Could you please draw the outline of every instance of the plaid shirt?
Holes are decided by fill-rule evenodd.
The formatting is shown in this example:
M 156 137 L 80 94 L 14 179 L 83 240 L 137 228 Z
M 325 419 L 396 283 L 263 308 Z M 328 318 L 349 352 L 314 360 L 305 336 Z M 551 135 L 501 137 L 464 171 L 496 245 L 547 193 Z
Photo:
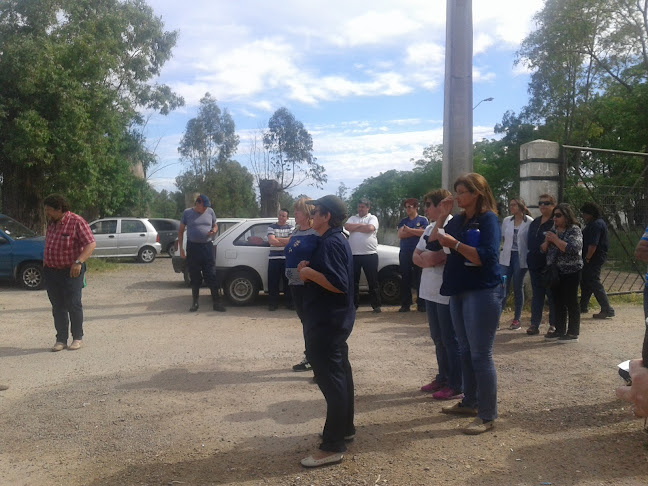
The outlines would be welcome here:
M 44 266 L 53 268 L 62 269 L 71 267 L 82 251 L 85 246 L 95 241 L 94 237 L 87 222 L 81 217 L 73 213 L 68 211 L 63 216 L 58 222 L 50 222 L 47 227 L 46 233 L 44 255 Z

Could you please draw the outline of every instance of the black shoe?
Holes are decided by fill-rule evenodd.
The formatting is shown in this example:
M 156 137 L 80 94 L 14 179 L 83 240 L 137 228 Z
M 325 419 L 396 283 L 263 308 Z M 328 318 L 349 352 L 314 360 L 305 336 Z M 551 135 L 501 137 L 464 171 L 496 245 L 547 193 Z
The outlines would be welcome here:
M 561 338 L 561 334 L 560 334 L 555 331 L 550 331 L 545 334 L 544 339 L 547 341 L 556 341 Z
M 196 312 L 199 308 L 199 304 L 198 300 L 194 300 L 192 305 L 189 310 L 189 312 Z
M 306 358 L 301 361 L 301 362 L 297 364 L 292 367 L 293 371 L 298 372 L 311 371 L 312 367 L 308 360 Z
M 278 305 L 274 304 L 270 304 L 268 307 L 268 310 L 271 311 L 276 311 L 278 309 Z
M 420 312 L 426 312 L 426 307 L 424 306 L 419 306 L 418 308 L 417 306 L 417 311 Z
M 590 311 L 587 309 L 582 309 L 581 307 L 580 313 L 582 314 L 586 314 Z
M 408 306 L 401 306 L 398 311 L 399 313 L 410 312 L 410 307 Z
M 286 306 L 286 309 L 289 310 L 293 311 L 295 310 L 295 306 L 291 304 L 290 304 Z
M 615 316 L 615 312 L 613 311 L 602 311 L 597 314 L 593 314 L 592 318 L 597 319 L 602 319 L 611 318 Z
M 373 307 L 373 312 L 376 313 L 380 313 L 382 312 L 380 307 L 375 307 L 374 309 Z
M 565 335 L 560 337 L 557 342 L 560 343 L 574 343 L 578 342 L 578 335 L 575 335 L 567 334 Z
M 540 331 L 539 332 L 539 328 L 534 326 L 530 326 L 526 331 L 527 334 L 530 335 L 538 335 Z
M 213 305 L 213 310 L 219 312 L 226 312 L 226 308 L 224 307 L 222 303 L 218 302 L 214 302 Z

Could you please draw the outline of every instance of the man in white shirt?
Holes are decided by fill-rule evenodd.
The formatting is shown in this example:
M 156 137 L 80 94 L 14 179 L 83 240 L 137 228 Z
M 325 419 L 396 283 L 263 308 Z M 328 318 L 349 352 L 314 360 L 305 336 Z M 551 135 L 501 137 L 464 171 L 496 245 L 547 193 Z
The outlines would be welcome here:
M 370 205 L 369 199 L 361 198 L 358 203 L 357 208 L 358 214 L 350 217 L 344 227 L 350 233 L 349 242 L 353 254 L 354 272 L 354 301 L 356 309 L 359 305 L 359 281 L 363 269 L 368 283 L 372 309 L 376 313 L 381 313 L 381 306 L 378 282 L 378 275 L 377 232 L 379 225 L 377 217 L 369 213 Z

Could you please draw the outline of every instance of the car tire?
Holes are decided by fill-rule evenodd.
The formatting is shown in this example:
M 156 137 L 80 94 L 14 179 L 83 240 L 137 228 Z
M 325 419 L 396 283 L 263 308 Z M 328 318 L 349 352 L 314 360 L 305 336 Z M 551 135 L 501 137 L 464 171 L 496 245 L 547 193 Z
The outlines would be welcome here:
M 227 276 L 223 287 L 224 295 L 233 306 L 243 306 L 252 304 L 258 296 L 260 287 L 257 276 L 253 272 L 245 270 L 234 270 Z
M 141 248 L 138 254 L 137 261 L 139 263 L 150 263 L 154 261 L 156 257 L 156 250 L 152 247 L 146 246 Z
M 169 244 L 166 251 L 170 257 L 172 257 L 174 256 L 176 252 L 175 247 L 175 242 L 173 242 Z
M 20 284 L 24 289 L 31 290 L 41 290 L 44 286 L 45 282 L 43 268 L 41 264 L 37 263 L 28 263 L 21 266 L 18 273 L 18 279 Z
M 400 303 L 400 297 L 401 275 L 396 271 L 391 271 L 383 275 L 379 276 L 379 290 L 382 304 L 397 305 Z

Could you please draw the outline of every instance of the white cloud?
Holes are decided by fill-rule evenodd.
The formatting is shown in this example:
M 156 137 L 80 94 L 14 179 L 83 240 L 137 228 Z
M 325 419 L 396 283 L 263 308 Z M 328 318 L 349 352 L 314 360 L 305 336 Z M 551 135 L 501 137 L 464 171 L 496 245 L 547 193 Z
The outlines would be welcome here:
M 422 24 L 412 19 L 402 10 L 397 10 L 377 11 L 373 10 L 345 22 L 341 32 L 332 37 L 333 42 L 342 47 L 354 47 L 364 45 L 382 44 L 389 40 L 414 33 L 422 28 Z

